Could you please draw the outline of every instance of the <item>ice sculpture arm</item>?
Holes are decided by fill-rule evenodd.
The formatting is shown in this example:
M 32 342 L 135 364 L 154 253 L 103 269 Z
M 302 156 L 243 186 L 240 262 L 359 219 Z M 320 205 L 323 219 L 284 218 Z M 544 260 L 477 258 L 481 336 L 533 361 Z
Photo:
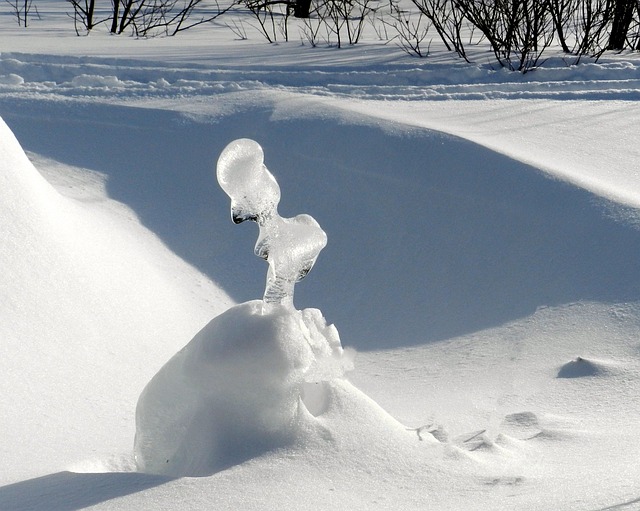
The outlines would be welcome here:
M 232 142 L 224 149 L 218 161 L 217 170 L 217 178 L 220 185 L 231 200 L 231 213 L 234 223 L 240 223 L 247 220 L 254 221 L 259 225 L 259 234 L 255 249 L 255 254 L 267 260 L 269 265 L 264 296 L 264 304 L 282 304 L 293 307 L 293 294 L 295 284 L 307 275 L 327 241 L 326 234 L 311 216 L 304 214 L 291 218 L 283 218 L 276 212 L 280 197 L 280 189 L 275 179 L 264 164 L 264 155 L 261 147 L 257 142 L 247 139 L 240 139 Z

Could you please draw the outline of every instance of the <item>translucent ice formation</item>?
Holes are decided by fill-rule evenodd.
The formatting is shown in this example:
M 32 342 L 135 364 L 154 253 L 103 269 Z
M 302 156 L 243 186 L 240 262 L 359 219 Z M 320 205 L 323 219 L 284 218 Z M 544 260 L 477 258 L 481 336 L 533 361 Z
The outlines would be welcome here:
M 276 210 L 280 199 L 280 189 L 275 179 L 264 164 L 264 156 L 261 146 L 255 141 L 248 139 L 239 139 L 232 142 L 223 150 L 217 165 L 217 176 L 219 184 L 231 199 L 231 213 L 234 223 L 240 223 L 247 220 L 256 222 L 259 226 L 259 234 L 254 253 L 269 263 L 264 299 L 265 305 L 280 304 L 293 308 L 293 294 L 295 284 L 307 275 L 327 241 L 326 234 L 311 216 L 304 214 L 291 218 L 282 218 Z

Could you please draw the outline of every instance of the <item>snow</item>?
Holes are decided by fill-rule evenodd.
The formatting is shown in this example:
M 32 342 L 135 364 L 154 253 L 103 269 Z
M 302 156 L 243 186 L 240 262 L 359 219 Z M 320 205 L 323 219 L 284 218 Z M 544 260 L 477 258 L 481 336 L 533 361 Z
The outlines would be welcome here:
M 226 26 L 202 27 L 177 37 L 140 40 L 98 32 L 75 38 L 62 2 L 48 2 L 29 29 L 19 29 L 7 15 L 0 22 L 0 180 L 0 480 L 0 509 L 241 509 L 631 509 L 638 506 L 640 355 L 639 222 L 638 57 L 635 53 L 606 54 L 599 61 L 571 67 L 558 55 L 525 76 L 495 68 L 482 48 L 473 49 L 476 64 L 465 64 L 433 44 L 429 58 L 414 59 L 368 35 L 361 44 L 343 49 L 302 46 L 299 41 L 269 45 L 255 34 L 238 42 Z M 310 278 L 296 288 L 296 314 L 275 311 L 262 322 L 303 333 L 319 364 L 310 366 L 309 351 L 289 352 L 268 326 L 253 329 L 269 341 L 246 351 L 232 341 L 242 325 L 258 324 L 254 300 L 262 295 L 264 263 L 251 254 L 257 231 L 229 222 L 229 199 L 215 182 L 215 163 L 228 143 L 241 137 L 257 140 L 282 191 L 281 215 L 312 214 L 330 239 Z M 189 457 L 199 478 L 151 475 L 134 471 L 135 406 L 146 385 L 162 387 L 161 399 L 193 403 L 186 385 L 174 382 L 176 359 L 188 354 L 198 395 L 217 402 L 229 390 L 232 412 L 255 419 L 217 426 L 216 437 L 228 446 L 235 435 L 254 435 L 256 441 L 212 459 L 206 448 Z M 212 357 L 218 371 L 204 373 L 196 350 L 210 344 L 231 351 Z M 285 439 L 265 436 L 265 420 L 282 425 L 289 417 L 300 418 L 299 428 L 277 427 Z M 245 357 L 259 355 L 298 367 L 281 371 Z M 259 417 L 271 399 L 279 402 L 267 419 Z M 310 414 L 292 411 L 298 394 Z M 186 436 L 186 447 L 197 450 L 197 437 Z
M 174 476 L 209 475 L 272 450 L 297 444 L 305 445 L 316 436 L 325 435 L 324 426 L 310 414 L 321 416 L 335 406 L 333 394 L 346 384 L 334 381 L 345 374 L 338 368 L 348 365 L 349 356 L 344 356 L 335 327 L 329 327 L 318 310 L 297 311 L 286 305 L 272 304 L 265 311 L 261 299 L 232 307 L 211 321 L 153 377 L 140 396 L 136 413 L 135 457 L 139 471 Z M 303 388 L 311 390 L 306 396 Z

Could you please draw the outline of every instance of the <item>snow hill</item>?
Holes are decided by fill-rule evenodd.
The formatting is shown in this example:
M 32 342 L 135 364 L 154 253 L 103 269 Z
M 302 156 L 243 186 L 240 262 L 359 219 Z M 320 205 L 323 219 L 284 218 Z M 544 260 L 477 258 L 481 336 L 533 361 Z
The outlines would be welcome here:
M 297 43 L 272 45 L 191 34 L 182 39 L 141 41 L 94 35 L 84 40 L 64 35 L 46 21 L 29 33 L 6 27 L 0 59 L 0 302 L 0 510 L 256 509 L 627 510 L 638 506 L 640 481 L 637 413 L 640 407 L 640 230 L 637 55 L 613 55 L 574 71 L 553 58 L 545 70 L 520 77 L 482 65 L 463 66 L 443 52 L 423 62 L 373 43 L 343 50 L 301 48 Z M 257 139 L 282 190 L 281 215 L 312 214 L 329 239 L 311 274 L 296 287 L 296 308 L 316 307 L 338 328 L 343 346 L 358 349 L 354 370 L 330 388 L 332 407 L 316 412 L 311 428 L 291 442 L 254 450 L 205 477 L 172 478 L 134 472 L 135 406 L 145 384 L 215 316 L 262 295 L 266 265 L 252 254 L 256 226 L 231 223 L 228 198 L 215 182 L 215 162 L 228 141 L 243 137 Z
M 100 195 L 103 181 L 82 171 L 66 169 L 64 188 L 73 192 L 74 199 L 62 196 L 42 177 L 25 156 L 8 127 L 2 123 L 2 177 L 2 286 L 2 430 L 7 446 L 19 446 L 19 450 L 4 451 L 3 462 L 14 469 L 2 472 L 5 481 L 31 473 L 30 466 L 41 464 L 39 470 L 49 471 L 83 459 L 93 441 L 81 432 L 89 425 L 111 419 L 133 432 L 133 411 L 120 405 L 135 400 L 145 382 L 157 370 L 148 354 L 168 356 L 180 347 L 179 338 L 188 338 L 210 315 L 223 310 L 230 300 L 222 291 L 166 250 L 158 239 L 138 224 L 131 210 Z M 124 438 L 111 428 L 96 428 L 91 434 L 97 441 L 98 452 L 114 454 Z M 171 313 L 162 321 L 155 315 L 162 310 Z M 43 441 L 42 431 L 50 432 Z

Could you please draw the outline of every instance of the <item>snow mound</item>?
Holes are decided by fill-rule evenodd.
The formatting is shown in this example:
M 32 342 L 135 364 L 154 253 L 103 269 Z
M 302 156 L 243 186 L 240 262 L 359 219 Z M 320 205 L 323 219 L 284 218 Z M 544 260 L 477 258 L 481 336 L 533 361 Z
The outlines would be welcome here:
M 24 85 L 24 79 L 22 76 L 12 73 L 6 75 L 0 75 L 0 85 Z
M 235 306 L 215 318 L 205 327 L 155 375 L 141 394 L 136 411 L 135 455 L 139 471 L 176 476 L 198 476 L 207 475 L 275 448 L 296 445 L 321 427 L 305 406 L 303 386 L 308 385 L 311 412 L 319 413 L 328 409 L 335 389 L 332 381 L 342 376 L 351 363 L 351 357 L 343 352 L 335 328 L 326 324 L 318 310 L 297 311 L 287 307 L 274 305 L 263 312 L 263 301 L 252 301 Z
M 116 455 L 130 440 L 136 400 L 142 387 L 167 358 L 180 346 L 180 339 L 189 339 L 212 315 L 227 307 L 230 300 L 221 290 L 167 250 L 159 240 L 140 225 L 129 209 L 103 196 L 101 201 L 84 202 L 63 196 L 33 166 L 10 129 L 0 119 L 0 268 L 0 340 L 0 427 L 7 446 L 0 462 L 0 481 L 34 475 L 33 470 L 46 471 L 74 465 L 90 453 L 97 458 Z M 84 433 L 88 421 L 112 424 L 107 428 L 97 428 L 89 434 Z
M 619 372 L 619 368 L 615 362 L 592 359 L 588 359 L 579 356 L 563 365 L 557 373 L 557 378 L 571 378 L 594 377 L 610 376 Z

